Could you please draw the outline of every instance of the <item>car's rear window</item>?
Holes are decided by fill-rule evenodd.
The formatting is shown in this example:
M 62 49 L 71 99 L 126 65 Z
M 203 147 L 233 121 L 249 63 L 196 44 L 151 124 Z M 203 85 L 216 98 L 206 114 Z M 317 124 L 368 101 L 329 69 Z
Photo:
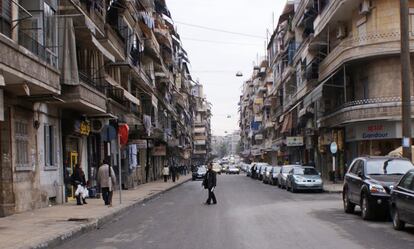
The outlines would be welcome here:
M 406 160 L 398 159 L 377 159 L 373 160 L 369 160 L 367 161 L 366 170 L 366 174 L 369 175 L 381 175 L 400 174 L 404 174 L 410 170 L 411 169 L 413 169 L 413 165 L 410 161 Z

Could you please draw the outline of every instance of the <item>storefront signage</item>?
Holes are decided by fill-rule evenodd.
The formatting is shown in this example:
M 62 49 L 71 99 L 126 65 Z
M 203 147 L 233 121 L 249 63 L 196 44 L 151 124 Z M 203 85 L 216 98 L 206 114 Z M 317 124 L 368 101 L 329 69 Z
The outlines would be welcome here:
M 147 140 L 137 139 L 133 140 L 129 140 L 131 141 L 128 143 L 132 144 L 136 144 L 137 148 L 140 149 L 147 149 Z
M 85 121 L 75 121 L 74 127 L 74 131 L 82 135 L 88 136 L 89 135 L 91 131 L 91 127 L 89 122 Z
M 353 125 L 346 127 L 346 140 L 347 142 L 351 141 L 372 140 L 392 139 L 397 138 L 397 122 L 385 122 L 383 123 L 365 123 L 361 124 Z
M 302 146 L 304 145 L 304 141 L 302 136 L 298 136 L 294 137 L 286 137 L 286 145 L 289 147 Z
M 166 146 L 164 145 L 159 145 L 161 146 L 157 146 L 152 149 L 152 155 L 155 156 L 166 156 Z

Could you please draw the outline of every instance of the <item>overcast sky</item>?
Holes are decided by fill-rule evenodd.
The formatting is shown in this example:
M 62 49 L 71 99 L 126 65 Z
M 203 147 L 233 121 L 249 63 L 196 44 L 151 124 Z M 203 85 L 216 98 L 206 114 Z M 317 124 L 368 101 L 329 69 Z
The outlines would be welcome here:
M 213 135 L 224 135 L 238 129 L 238 104 L 242 84 L 250 75 L 255 61 L 263 56 L 265 52 L 266 30 L 272 31 L 272 12 L 277 20 L 287 0 L 166 0 L 168 6 L 178 29 L 184 48 L 188 53 L 191 64 L 191 68 L 193 79 L 199 79 L 204 86 L 204 92 L 212 105 L 212 129 Z M 259 38 L 212 31 L 193 27 L 185 24 L 197 25 L 217 29 L 263 37 Z M 244 76 L 240 78 L 235 77 L 237 71 L 241 71 Z

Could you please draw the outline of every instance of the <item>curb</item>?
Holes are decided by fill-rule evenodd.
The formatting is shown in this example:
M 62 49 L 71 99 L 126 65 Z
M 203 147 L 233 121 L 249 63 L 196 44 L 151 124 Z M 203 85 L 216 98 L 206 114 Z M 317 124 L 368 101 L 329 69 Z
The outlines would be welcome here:
M 116 218 L 121 216 L 124 213 L 132 209 L 161 195 L 178 187 L 187 182 L 191 180 L 191 178 L 186 180 L 159 192 L 146 197 L 127 206 L 125 206 L 117 210 L 110 214 L 103 216 L 97 218 L 85 224 L 82 224 L 75 228 L 63 234 L 59 234 L 47 240 L 42 242 L 37 245 L 29 247 L 31 249 L 49 249 L 54 248 L 68 241 L 81 235 L 92 231 L 98 229 L 105 224 Z

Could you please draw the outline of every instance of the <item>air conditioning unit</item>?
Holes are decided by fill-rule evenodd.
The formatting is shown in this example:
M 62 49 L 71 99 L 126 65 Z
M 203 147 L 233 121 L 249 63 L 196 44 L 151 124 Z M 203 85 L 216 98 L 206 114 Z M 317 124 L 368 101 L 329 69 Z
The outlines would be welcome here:
M 371 12 L 372 4 L 371 0 L 364 0 L 360 3 L 359 8 L 359 14 L 364 15 L 365 15 Z
M 102 130 L 104 126 L 108 124 L 107 120 L 101 119 L 93 119 L 91 122 L 91 132 L 96 133 L 100 133 Z
M 342 39 L 346 37 L 346 27 L 344 25 L 340 25 L 337 30 L 336 38 L 338 39 Z

